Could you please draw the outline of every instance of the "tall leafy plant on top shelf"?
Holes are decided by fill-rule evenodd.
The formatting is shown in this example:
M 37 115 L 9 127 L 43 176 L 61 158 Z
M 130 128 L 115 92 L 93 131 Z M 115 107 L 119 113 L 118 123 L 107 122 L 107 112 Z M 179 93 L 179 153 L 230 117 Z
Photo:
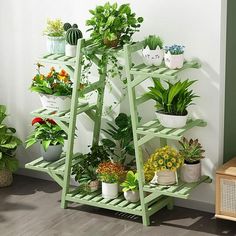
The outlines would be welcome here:
M 153 79 L 154 83 L 154 87 L 149 87 L 150 90 L 145 96 L 156 101 L 157 115 L 160 122 L 164 127 L 171 128 L 180 128 L 186 125 L 188 114 L 187 108 L 191 105 L 194 105 L 193 100 L 198 96 L 191 91 L 189 88 L 192 84 L 196 82 L 196 80 L 190 81 L 191 80 L 186 80 L 182 82 L 180 81 L 174 84 L 167 82 L 167 87 L 164 87 L 161 82 L 157 79 Z

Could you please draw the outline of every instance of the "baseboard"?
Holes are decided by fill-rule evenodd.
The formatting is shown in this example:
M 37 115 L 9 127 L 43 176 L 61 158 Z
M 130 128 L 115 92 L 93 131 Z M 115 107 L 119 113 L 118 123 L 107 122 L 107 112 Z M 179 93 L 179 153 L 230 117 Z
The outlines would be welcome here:
M 176 206 L 180 206 L 183 207 L 197 210 L 211 213 L 215 213 L 215 205 L 210 203 L 202 202 L 189 199 L 188 200 L 184 199 L 175 199 L 175 204 Z

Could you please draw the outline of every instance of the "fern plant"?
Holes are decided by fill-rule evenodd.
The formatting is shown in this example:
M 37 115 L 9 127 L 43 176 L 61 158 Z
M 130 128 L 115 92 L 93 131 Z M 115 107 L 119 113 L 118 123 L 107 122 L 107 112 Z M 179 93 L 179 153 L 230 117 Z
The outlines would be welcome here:
M 199 142 L 198 139 L 192 140 L 194 139 L 191 139 L 189 140 L 184 137 L 179 143 L 181 145 L 181 149 L 179 151 L 181 155 L 184 159 L 187 164 L 192 164 L 199 163 L 200 160 L 204 158 L 203 153 L 206 151 L 204 150 L 203 150 L 202 146 Z
M 144 44 L 144 48 L 149 47 L 150 50 L 154 50 L 159 46 L 160 49 L 164 48 L 163 47 L 163 41 L 159 36 L 153 35 L 149 35 L 146 39 L 145 37 Z
M 157 112 L 159 112 L 171 115 L 178 115 L 183 116 L 187 114 L 187 107 L 193 104 L 193 99 L 197 97 L 199 97 L 192 92 L 194 91 L 189 89 L 189 88 L 192 84 L 196 82 L 196 80 L 190 81 L 191 80 L 186 80 L 182 82 L 180 81 L 174 84 L 167 82 L 167 88 L 164 88 L 164 87 L 158 79 L 154 79 L 154 87 L 149 87 L 150 90 L 145 96 L 156 101 L 156 104 Z

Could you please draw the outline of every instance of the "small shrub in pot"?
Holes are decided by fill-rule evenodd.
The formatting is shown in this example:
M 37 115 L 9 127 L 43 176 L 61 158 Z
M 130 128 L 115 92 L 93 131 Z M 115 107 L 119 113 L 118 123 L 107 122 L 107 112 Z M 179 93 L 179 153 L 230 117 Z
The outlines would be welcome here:
M 174 45 L 170 46 L 166 46 L 165 49 L 165 64 L 168 68 L 173 69 L 179 69 L 183 67 L 184 59 L 184 48 L 186 47 L 179 45 Z

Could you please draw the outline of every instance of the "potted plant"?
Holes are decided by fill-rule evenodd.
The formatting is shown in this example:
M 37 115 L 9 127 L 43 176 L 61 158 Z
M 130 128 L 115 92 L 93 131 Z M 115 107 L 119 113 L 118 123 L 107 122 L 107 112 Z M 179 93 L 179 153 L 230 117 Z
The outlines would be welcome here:
M 12 173 L 16 171 L 18 167 L 18 159 L 17 161 L 15 152 L 18 146 L 22 143 L 21 140 L 14 135 L 16 131 L 14 128 L 6 126 L 6 125 L 2 123 L 6 116 L 6 106 L 2 105 L 0 105 L 0 187 L 5 187 L 11 185 L 12 181 L 13 181 L 13 177 Z
M 202 146 L 196 138 L 195 140 L 191 139 L 189 140 L 184 137 L 179 143 L 181 145 L 181 149 L 179 151 L 182 156 L 184 159 L 184 164 L 181 168 L 181 180 L 188 183 L 197 182 L 201 176 L 201 159 L 205 158 L 204 157 L 203 154 L 206 150 L 203 150 Z
M 164 146 L 166 147 L 159 148 L 153 153 L 147 161 L 144 166 L 144 170 L 145 178 L 147 181 L 151 181 L 152 184 L 168 185 L 172 185 L 176 183 L 177 181 L 177 174 L 176 170 L 181 167 L 184 161 L 183 158 L 178 151 L 173 148 L 169 146 Z
M 173 45 L 171 46 L 166 46 L 165 49 L 165 54 L 164 58 L 165 60 L 165 64 L 168 68 L 173 69 L 179 69 L 183 67 L 184 59 L 184 48 L 186 47 L 179 45 Z
M 158 79 L 154 79 L 154 87 L 149 87 L 150 91 L 145 95 L 156 101 L 157 116 L 162 126 L 170 128 L 180 128 L 186 125 L 188 114 L 187 108 L 191 105 L 194 98 L 198 97 L 189 88 L 192 84 L 196 82 L 196 80 L 192 81 L 188 80 L 182 81 L 184 82 L 179 81 L 174 84 L 167 82 L 167 87 L 165 88 Z
M 51 68 L 49 73 L 46 76 L 40 73 L 40 67 L 44 66 L 42 65 L 38 63 L 37 66 L 37 72 L 38 72 L 34 78 L 33 79 L 30 90 L 34 92 L 39 92 L 40 98 L 43 108 L 61 111 L 69 110 L 70 108 L 71 103 L 72 87 L 73 84 L 68 73 L 63 69 L 59 72 L 56 71 L 54 67 Z
M 109 155 L 103 145 L 94 145 L 90 148 L 90 152 L 86 154 L 82 154 L 78 155 L 75 159 L 76 164 L 72 166 L 72 174 L 83 190 L 90 192 L 96 191 L 99 187 L 98 175 L 97 171 L 96 171 L 99 164 L 99 163 L 104 162 L 109 160 Z
M 120 113 L 114 120 L 115 124 L 109 123 L 111 122 L 107 123 L 107 124 L 109 128 L 105 129 L 103 129 L 104 132 L 109 135 L 109 138 L 105 138 L 101 140 L 102 144 L 107 148 L 107 150 L 111 157 L 114 162 L 117 162 L 126 167 L 129 166 L 129 167 L 133 164 L 134 160 L 135 153 L 133 141 L 133 135 L 132 128 L 131 117 L 124 113 Z M 140 117 L 139 120 L 141 119 Z
M 158 36 L 154 35 L 149 35 L 144 41 L 144 48 L 142 51 L 142 52 L 144 59 L 144 63 L 149 66 L 153 65 L 158 66 L 162 63 L 164 55 L 163 47 L 163 43 L 162 39 Z
M 132 171 L 128 171 L 126 176 L 126 180 L 120 185 L 123 187 L 124 196 L 127 201 L 132 202 L 138 202 L 140 198 L 139 195 L 138 175 L 138 173 L 135 173 Z
M 130 42 L 132 36 L 135 32 L 139 31 L 140 25 L 143 21 L 143 17 L 136 17 L 136 14 L 131 11 L 129 4 L 123 4 L 119 6 L 117 3 L 111 4 L 108 2 L 102 6 L 98 6 L 93 10 L 89 10 L 92 15 L 91 19 L 87 20 L 86 25 L 90 27 L 87 31 L 92 31 L 91 35 L 90 35 L 93 41 L 102 45 L 105 45 L 110 48 L 114 48 L 120 45 Z
M 63 26 L 63 22 L 59 19 L 52 20 L 48 19 L 47 22 L 47 26 L 44 32 L 44 33 L 47 37 L 47 50 L 49 53 L 56 54 L 56 53 L 60 54 L 64 54 L 65 52 L 65 34 Z
M 40 145 L 41 154 L 44 160 L 50 162 L 55 161 L 60 159 L 60 156 L 62 152 L 62 148 L 64 143 L 64 140 L 67 139 L 67 135 L 64 130 L 62 130 L 60 126 L 56 124 L 56 122 L 51 119 L 44 119 L 37 117 L 32 120 L 32 125 L 35 125 L 35 128 L 31 135 L 30 135 L 26 141 L 26 148 L 27 148 L 38 142 L 40 142 L 41 146 Z
M 98 165 L 98 169 L 97 170 L 98 176 L 102 183 L 102 194 L 103 198 L 109 199 L 113 199 L 117 197 L 118 195 L 118 183 L 121 175 L 122 176 L 124 174 L 124 170 L 123 166 L 118 163 L 113 162 L 109 161 L 110 162 L 103 162 Z
M 82 32 L 78 29 L 78 25 L 76 24 L 71 25 L 70 23 L 65 23 L 64 25 L 64 29 L 66 32 L 65 38 L 67 43 L 65 47 L 65 55 L 70 57 L 74 57 L 76 56 L 77 40 L 83 37 Z

